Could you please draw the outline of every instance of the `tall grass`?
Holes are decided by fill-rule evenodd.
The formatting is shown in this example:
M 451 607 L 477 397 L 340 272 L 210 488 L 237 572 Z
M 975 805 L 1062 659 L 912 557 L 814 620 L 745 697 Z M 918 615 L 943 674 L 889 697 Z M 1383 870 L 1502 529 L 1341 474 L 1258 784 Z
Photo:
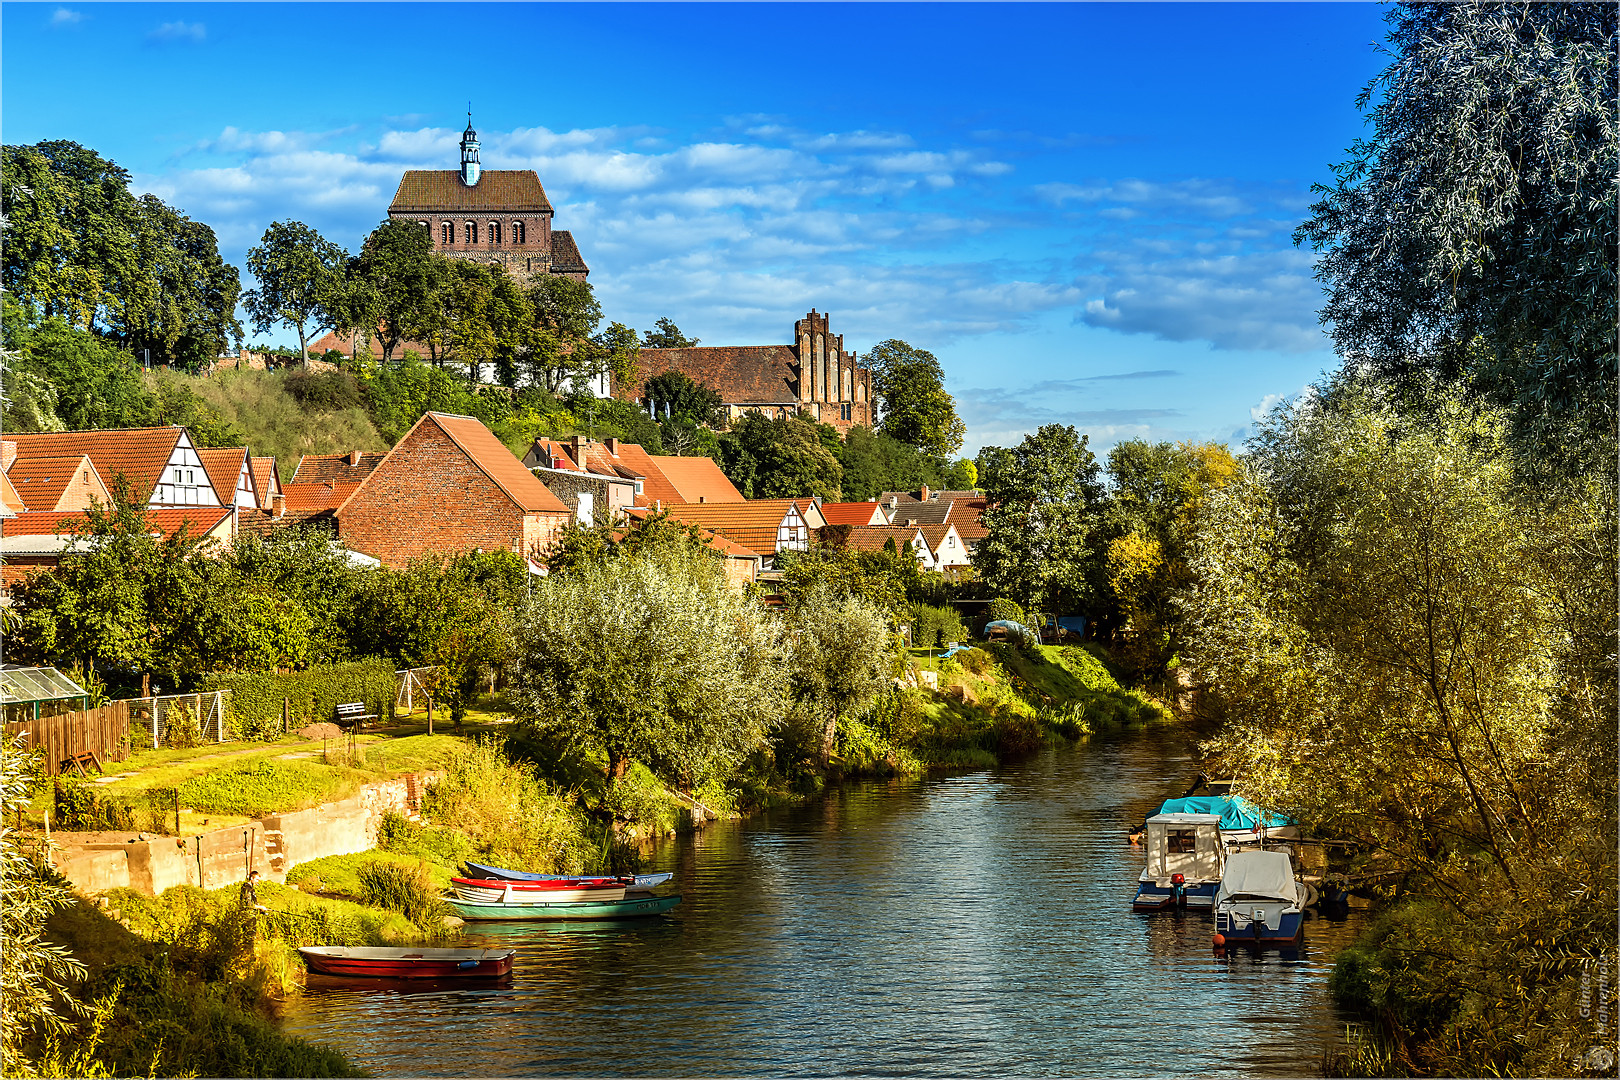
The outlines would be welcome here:
M 204 378 L 183 378 L 186 384 L 245 434 L 247 444 L 255 456 L 275 455 L 284 480 L 288 480 L 302 455 L 339 453 L 354 450 L 382 450 L 387 448 L 365 409 L 357 406 L 328 411 L 305 408 L 286 388 L 287 371 L 230 370 Z
M 357 874 L 360 887 L 359 899 L 365 904 L 402 914 L 418 927 L 426 930 L 440 926 L 444 916 L 450 913 L 437 892 L 424 865 L 420 863 L 413 868 L 387 862 L 370 862 L 360 867 Z

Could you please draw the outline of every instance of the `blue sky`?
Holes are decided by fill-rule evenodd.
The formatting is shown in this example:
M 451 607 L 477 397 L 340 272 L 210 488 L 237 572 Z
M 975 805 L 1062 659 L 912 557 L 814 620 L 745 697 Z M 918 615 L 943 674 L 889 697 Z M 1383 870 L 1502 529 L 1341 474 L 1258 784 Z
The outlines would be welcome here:
M 7 3 L 0 17 L 0 128 L 8 145 L 72 138 L 133 171 L 136 184 L 216 229 L 224 256 L 238 265 L 271 220 L 301 219 L 351 251 L 383 216 L 404 168 L 452 168 L 469 99 L 486 168 L 536 168 L 556 209 L 555 226 L 575 233 L 607 316 L 644 329 L 664 315 L 709 345 L 787 342 L 794 319 L 815 306 L 857 352 L 892 336 L 937 353 L 970 432 L 965 452 L 1014 441 L 1043 422 L 1075 423 L 1101 452 L 1123 437 L 1241 440 L 1258 414 L 1336 363 L 1314 313 L 1320 296 L 1309 256 L 1289 242 L 1310 192 L 1365 128 L 1353 98 L 1380 67 L 1383 8 L 1370 4 L 707 5 L 159 4 Z

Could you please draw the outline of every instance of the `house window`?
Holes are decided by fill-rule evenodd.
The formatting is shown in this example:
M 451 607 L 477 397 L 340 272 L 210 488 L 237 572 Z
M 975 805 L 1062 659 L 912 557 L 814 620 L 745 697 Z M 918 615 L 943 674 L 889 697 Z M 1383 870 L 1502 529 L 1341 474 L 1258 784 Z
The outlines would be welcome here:
M 526 227 L 524 221 L 516 221 L 513 223 L 512 236 L 512 242 L 520 246 L 526 242 Z
M 1187 854 L 1194 853 L 1196 849 L 1195 831 L 1190 829 L 1173 829 L 1166 832 L 1166 850 L 1173 854 Z
M 840 408 L 841 421 L 848 422 L 852 420 L 852 405 L 848 403 L 843 403 Z
M 644 494 L 644 481 L 640 479 L 634 480 L 634 493 L 638 498 Z
M 489 222 L 489 241 L 492 246 L 497 246 L 501 244 L 502 240 L 502 235 L 501 224 L 498 222 Z
M 187 484 L 195 484 L 194 475 L 194 470 L 187 469 Z
M 447 246 L 452 244 L 454 240 L 454 233 L 453 226 L 448 221 L 441 224 L 441 241 L 443 245 Z
M 183 483 L 183 473 L 181 469 L 176 468 L 174 471 L 174 481 L 177 485 Z
M 471 245 L 477 243 L 477 225 L 473 222 L 466 222 L 464 228 L 465 235 L 464 239 L 466 244 Z

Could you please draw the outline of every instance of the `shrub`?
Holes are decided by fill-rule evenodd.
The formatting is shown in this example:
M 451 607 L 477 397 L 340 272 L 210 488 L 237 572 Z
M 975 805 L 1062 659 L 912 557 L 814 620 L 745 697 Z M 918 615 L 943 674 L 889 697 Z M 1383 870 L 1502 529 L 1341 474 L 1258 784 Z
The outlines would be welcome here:
M 995 661 L 988 651 L 978 648 L 973 648 L 957 653 L 952 659 L 966 671 L 981 677 L 990 677 L 995 670 Z
M 302 809 L 348 796 L 357 785 L 350 775 L 306 761 L 266 761 L 231 767 L 226 767 L 183 781 L 178 788 L 180 803 L 195 810 L 253 817 Z
M 196 747 L 203 744 L 203 735 L 197 715 L 189 702 L 179 701 L 171 705 L 164 718 L 164 745 L 170 748 L 180 749 Z
M 304 409 L 312 411 L 335 411 L 364 406 L 364 393 L 359 381 L 351 375 L 341 371 L 325 372 L 294 370 L 284 375 L 284 385 L 287 391 Z
M 1006 598 L 996 598 L 991 601 L 988 607 L 988 616 L 991 621 L 1005 620 L 1027 625 L 1028 621 L 1026 614 L 1023 608 L 1015 602 Z
M 969 636 L 955 608 L 947 606 L 937 607 L 924 604 L 912 604 L 913 646 L 921 648 L 932 648 L 950 641 L 963 641 Z
M 276 739 L 285 733 L 281 722 L 283 698 L 290 700 L 291 729 L 295 730 L 309 723 L 332 720 L 336 704 L 363 700 L 368 712 L 389 719 L 398 687 L 394 669 L 390 661 L 377 659 L 343 664 L 314 666 L 304 671 L 287 674 L 222 674 L 205 678 L 201 690 L 231 690 L 231 729 L 238 738 Z
M 360 901 L 368 905 L 400 913 L 420 928 L 427 929 L 439 926 L 447 910 L 422 864 L 409 868 L 393 863 L 373 861 L 361 866 L 358 871 Z
M 571 798 L 551 793 L 532 765 L 510 761 L 497 738 L 487 736 L 459 748 L 446 764 L 444 779 L 428 788 L 422 809 L 428 820 L 454 826 L 467 834 L 485 857 L 478 861 L 544 872 L 579 872 L 596 849 L 586 836 L 582 814 Z

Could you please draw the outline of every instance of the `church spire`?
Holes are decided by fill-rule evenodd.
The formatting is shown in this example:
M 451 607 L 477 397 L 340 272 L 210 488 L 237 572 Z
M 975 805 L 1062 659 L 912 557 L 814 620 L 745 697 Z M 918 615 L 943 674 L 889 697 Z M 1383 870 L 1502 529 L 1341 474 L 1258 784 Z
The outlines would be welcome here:
M 478 135 L 472 126 L 470 108 L 469 104 L 467 126 L 463 134 L 460 145 L 460 179 L 466 186 L 474 186 L 478 183 L 480 170 Z

